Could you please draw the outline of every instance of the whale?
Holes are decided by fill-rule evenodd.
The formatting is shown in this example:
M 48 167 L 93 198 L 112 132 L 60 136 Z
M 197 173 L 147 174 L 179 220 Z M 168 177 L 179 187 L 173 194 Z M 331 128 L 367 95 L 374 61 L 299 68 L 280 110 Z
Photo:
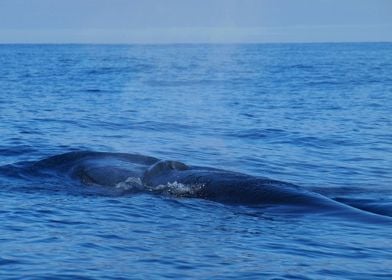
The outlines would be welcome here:
M 365 207 L 354 207 L 291 183 L 272 179 L 265 177 L 250 175 L 238 172 L 208 167 L 188 165 L 180 161 L 168 160 L 163 160 L 153 157 L 136 154 L 83 151 L 75 151 L 49 157 L 38 161 L 29 163 L 24 166 L 25 177 L 43 176 L 47 177 L 68 178 L 79 183 L 83 186 L 95 186 L 128 190 L 132 192 L 142 192 L 160 195 L 169 195 L 174 197 L 203 199 L 225 204 L 240 205 L 270 209 L 291 214 L 305 213 L 310 214 L 339 216 L 364 221 L 391 223 L 392 217 L 364 210 Z

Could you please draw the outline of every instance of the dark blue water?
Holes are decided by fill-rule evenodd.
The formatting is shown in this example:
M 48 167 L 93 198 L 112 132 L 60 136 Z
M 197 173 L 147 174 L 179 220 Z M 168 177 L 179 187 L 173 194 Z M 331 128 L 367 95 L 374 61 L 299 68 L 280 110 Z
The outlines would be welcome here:
M 51 156 L 81 150 L 138 154 L 265 177 L 295 184 L 302 189 L 385 218 L 392 217 L 392 44 L 372 44 L 175 45 L 123 46 L 69 45 L 0 45 L 0 279 L 42 279 L 46 278 L 67 279 L 193 278 L 202 279 L 392 279 L 392 229 L 390 224 L 367 222 L 349 214 L 343 216 L 315 212 L 291 215 L 256 207 L 246 203 L 232 204 L 169 193 L 131 192 L 125 188 L 102 186 L 72 179 L 51 165 L 37 177 L 28 167 Z M 119 164 L 108 161 L 102 170 Z

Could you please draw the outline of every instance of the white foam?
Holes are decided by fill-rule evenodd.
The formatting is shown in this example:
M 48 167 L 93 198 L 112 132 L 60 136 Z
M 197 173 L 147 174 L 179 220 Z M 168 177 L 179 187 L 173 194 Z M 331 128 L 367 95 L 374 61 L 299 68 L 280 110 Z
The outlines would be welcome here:
M 115 188 L 123 190 L 128 192 L 131 191 L 137 192 L 144 191 L 179 197 L 192 197 L 196 195 L 204 186 L 204 184 L 183 184 L 176 181 L 172 182 L 168 182 L 167 184 L 161 184 L 153 187 L 149 186 L 143 184 L 140 178 L 133 177 L 129 177 L 124 181 L 120 182 L 116 184 Z
M 153 187 L 149 187 L 149 190 L 155 192 L 162 193 L 160 194 L 172 195 L 180 197 L 188 197 L 193 196 L 199 192 L 204 185 L 202 184 L 185 184 L 179 183 L 176 181 L 172 182 L 168 182 L 167 184 L 161 184 L 157 186 Z

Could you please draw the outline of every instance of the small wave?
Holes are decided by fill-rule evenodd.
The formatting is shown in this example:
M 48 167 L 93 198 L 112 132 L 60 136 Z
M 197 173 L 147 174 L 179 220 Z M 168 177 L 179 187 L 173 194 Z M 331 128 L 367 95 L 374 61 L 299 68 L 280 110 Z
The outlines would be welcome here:
M 252 140 L 269 139 L 278 139 L 286 137 L 288 133 L 287 131 L 279 129 L 267 128 L 265 129 L 245 129 L 235 133 L 229 132 L 231 133 L 226 133 L 226 137 L 227 136 L 235 138 L 242 138 Z
M 80 91 L 82 92 L 97 93 L 107 92 L 106 91 L 106 90 L 99 89 L 95 88 L 92 88 L 88 89 L 84 89 Z
M 3 156 L 16 156 L 34 152 L 37 150 L 32 147 L 33 146 L 25 145 L 17 145 L 9 147 L 7 146 L 0 146 L 0 155 Z

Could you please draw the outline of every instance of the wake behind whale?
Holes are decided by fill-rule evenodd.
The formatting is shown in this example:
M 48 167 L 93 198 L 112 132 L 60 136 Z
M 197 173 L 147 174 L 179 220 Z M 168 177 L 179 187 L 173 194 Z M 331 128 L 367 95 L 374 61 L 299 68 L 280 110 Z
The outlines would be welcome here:
M 152 157 L 134 154 L 78 151 L 58 155 L 34 162 L 25 163 L 17 173 L 26 179 L 43 178 L 50 178 L 69 179 L 84 186 L 109 187 L 106 189 L 115 189 L 127 192 L 142 192 L 179 197 L 184 197 L 205 199 L 221 203 L 236 204 L 261 207 L 268 209 L 273 209 L 287 213 L 324 214 L 336 216 L 341 216 L 351 219 L 374 222 L 392 222 L 392 217 L 380 215 L 376 212 L 363 211 L 358 208 L 339 202 L 317 193 L 309 191 L 293 184 L 262 177 L 256 177 L 241 173 L 212 168 L 196 166 L 189 166 L 179 161 L 162 160 Z

